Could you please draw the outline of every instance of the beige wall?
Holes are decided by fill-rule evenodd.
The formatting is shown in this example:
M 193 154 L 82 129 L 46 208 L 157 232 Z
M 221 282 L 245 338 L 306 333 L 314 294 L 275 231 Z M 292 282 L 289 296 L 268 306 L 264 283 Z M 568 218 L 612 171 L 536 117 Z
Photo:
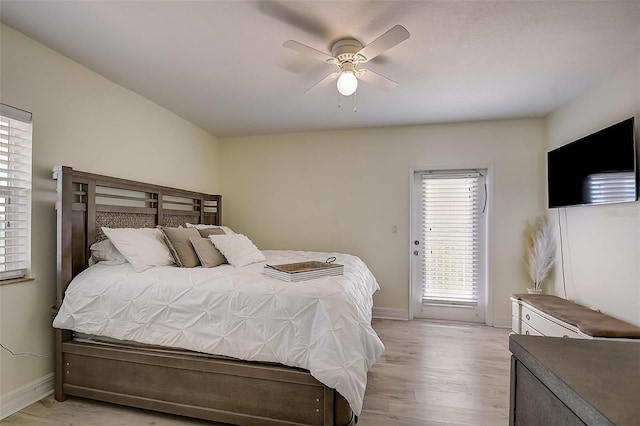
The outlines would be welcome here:
M 218 192 L 218 143 L 215 137 L 142 97 L 115 84 L 2 24 L 0 38 L 0 102 L 33 112 L 33 156 L 32 271 L 35 281 L 0 286 L 0 342 L 15 352 L 29 352 L 40 355 L 52 353 L 51 307 L 55 301 L 56 248 L 55 209 L 55 183 L 51 178 L 52 165 L 61 164 L 80 170 L 111 175 L 200 191 Z M 0 397 L 5 394 L 53 371 L 53 358 L 15 357 L 0 349 Z
M 491 306 L 494 316 L 487 321 L 510 325 L 509 295 L 524 290 L 529 283 L 522 265 L 522 231 L 525 223 L 543 210 L 542 177 L 546 128 L 542 119 L 529 119 L 321 132 L 220 139 L 220 164 L 222 189 L 225 197 L 225 223 L 237 231 L 247 234 L 261 249 L 293 249 L 347 252 L 360 256 L 370 267 L 381 285 L 381 291 L 375 295 L 375 306 L 406 313 L 409 305 L 410 183 L 410 168 L 493 166 L 493 193 L 490 199 L 493 213 L 491 229 Z M 392 225 L 399 227 L 397 234 L 392 233 Z
M 587 306 L 597 308 L 610 315 L 640 325 L 640 202 L 596 206 L 574 207 L 548 210 L 557 227 L 559 220 L 563 233 L 564 263 L 559 255 L 552 292 L 560 296 L 569 298 Z M 640 141 L 640 56 L 632 59 L 629 64 L 607 78 L 588 92 L 550 115 L 547 120 L 548 149 L 552 149 L 630 117 L 635 116 L 636 142 Z M 564 266 L 564 281 L 562 272 Z

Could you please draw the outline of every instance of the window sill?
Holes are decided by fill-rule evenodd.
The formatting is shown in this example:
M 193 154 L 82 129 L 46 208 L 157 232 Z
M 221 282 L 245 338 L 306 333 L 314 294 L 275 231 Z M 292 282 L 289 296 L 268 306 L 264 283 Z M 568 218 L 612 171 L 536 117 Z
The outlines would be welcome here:
M 32 281 L 36 278 L 32 277 L 23 277 L 21 278 L 17 278 L 2 280 L 0 280 L 0 286 L 5 285 L 15 284 L 18 283 Z

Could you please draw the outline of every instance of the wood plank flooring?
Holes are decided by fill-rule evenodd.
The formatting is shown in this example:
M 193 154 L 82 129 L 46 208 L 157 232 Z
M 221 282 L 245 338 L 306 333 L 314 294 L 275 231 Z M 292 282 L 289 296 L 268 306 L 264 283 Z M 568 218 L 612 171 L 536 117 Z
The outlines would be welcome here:
M 508 349 L 508 330 L 476 325 L 439 322 L 374 320 L 373 325 L 385 345 L 385 352 L 369 372 L 363 412 L 358 425 L 368 426 L 409 425 L 452 425 L 495 426 L 508 424 L 510 353 Z
M 508 425 L 509 384 L 509 369 L 508 330 L 469 324 L 433 321 L 408 321 L 374 320 L 373 325 L 385 345 L 385 352 L 375 365 L 370 369 L 363 410 L 357 426 L 435 426 L 444 425 L 495 426 Z M 51 396 L 1 421 L 0 424 L 8 426 L 128 426 L 151 425 L 155 426 L 210 425 L 214 423 L 124 407 L 72 397 L 63 403 L 56 402 Z

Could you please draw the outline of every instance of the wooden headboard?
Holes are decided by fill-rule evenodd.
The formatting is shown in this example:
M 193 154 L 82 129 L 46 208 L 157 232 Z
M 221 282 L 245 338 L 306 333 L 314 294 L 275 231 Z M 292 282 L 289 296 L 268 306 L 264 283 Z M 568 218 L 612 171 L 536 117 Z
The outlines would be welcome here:
M 53 177 L 57 182 L 57 283 L 56 308 L 60 307 L 67 287 L 73 278 L 88 266 L 91 244 L 105 238 L 100 227 L 129 228 L 154 227 L 158 225 L 176 227 L 188 223 L 221 225 L 222 213 L 221 196 L 184 190 L 78 171 L 66 166 L 54 166 Z

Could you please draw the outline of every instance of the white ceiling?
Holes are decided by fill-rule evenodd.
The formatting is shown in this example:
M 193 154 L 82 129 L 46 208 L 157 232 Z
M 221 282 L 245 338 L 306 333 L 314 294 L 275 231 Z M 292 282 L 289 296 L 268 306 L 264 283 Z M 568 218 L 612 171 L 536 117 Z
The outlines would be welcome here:
M 219 137 L 326 129 L 415 124 L 499 118 L 543 116 L 578 95 L 640 53 L 640 0 L 624 1 L 208 1 L 26 1 L 0 0 L 0 15 L 2 22 L 119 84 L 159 104 Z M 352 36 L 365 45 L 398 23 L 410 31 L 410 38 L 368 63 L 366 67 L 398 82 L 398 87 L 388 90 L 362 83 L 357 92 L 357 112 L 353 111 L 354 97 L 342 98 L 342 108 L 338 108 L 338 94 L 333 83 L 304 92 L 335 68 L 282 46 L 289 38 L 329 53 L 333 41 Z

